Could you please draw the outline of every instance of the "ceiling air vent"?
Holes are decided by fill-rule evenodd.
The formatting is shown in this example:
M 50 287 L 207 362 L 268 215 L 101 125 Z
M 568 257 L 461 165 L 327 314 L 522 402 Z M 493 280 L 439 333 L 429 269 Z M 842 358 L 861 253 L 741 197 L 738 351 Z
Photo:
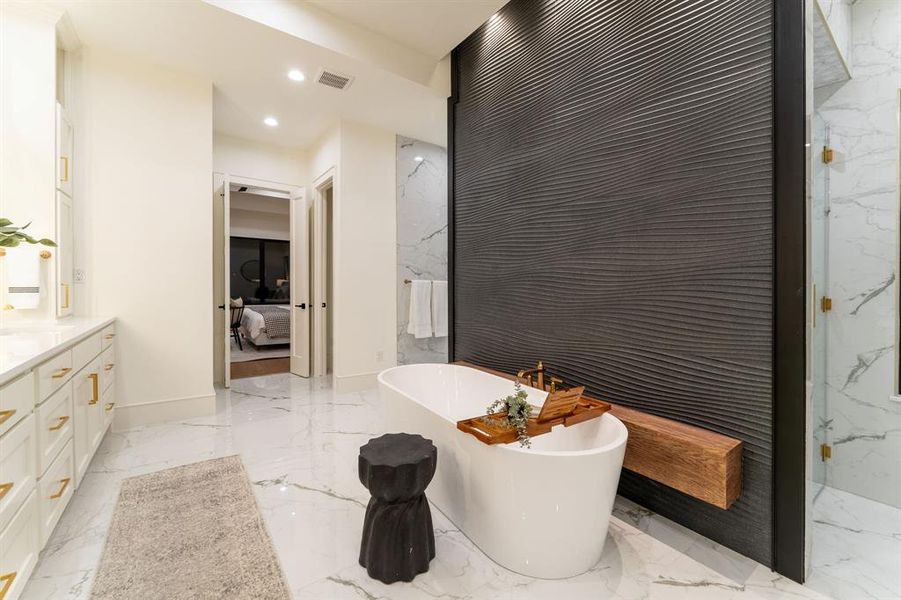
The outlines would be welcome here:
M 324 85 L 341 90 L 345 90 L 350 86 L 354 79 L 352 76 L 340 74 L 323 68 L 319 72 L 317 78 L 317 82 Z

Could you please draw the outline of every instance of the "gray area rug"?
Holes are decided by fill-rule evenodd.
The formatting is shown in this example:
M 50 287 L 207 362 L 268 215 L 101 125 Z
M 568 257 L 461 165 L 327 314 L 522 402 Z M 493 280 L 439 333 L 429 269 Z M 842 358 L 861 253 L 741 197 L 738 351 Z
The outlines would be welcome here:
M 229 456 L 165 470 L 124 480 L 116 505 L 104 551 L 90 597 L 97 600 L 146 599 L 289 599 L 290 595 L 243 466 L 238 456 Z

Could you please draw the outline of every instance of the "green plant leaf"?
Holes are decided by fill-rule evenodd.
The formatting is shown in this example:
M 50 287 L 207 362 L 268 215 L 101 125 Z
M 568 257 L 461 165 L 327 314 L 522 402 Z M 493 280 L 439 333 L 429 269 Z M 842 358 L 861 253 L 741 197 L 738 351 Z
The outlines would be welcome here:
M 38 239 L 38 243 L 46 246 L 52 247 L 56 247 L 58 245 L 53 241 L 47 238 L 43 238 L 39 240 Z
M 13 222 L 8 219 L 4 218 L 0 218 L 0 227 L 4 227 L 13 224 L 11 223 Z
M 0 240 L 0 247 L 14 247 L 18 246 L 20 242 L 17 238 L 11 237 L 2 237 Z

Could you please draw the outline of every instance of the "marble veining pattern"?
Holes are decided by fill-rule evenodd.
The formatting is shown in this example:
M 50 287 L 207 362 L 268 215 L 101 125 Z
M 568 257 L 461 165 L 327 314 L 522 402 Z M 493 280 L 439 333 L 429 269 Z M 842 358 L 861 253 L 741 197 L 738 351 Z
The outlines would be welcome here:
M 868 599 L 901 599 L 901 509 L 882 504 L 829 487 L 823 487 L 816 496 L 813 508 L 813 546 L 811 560 L 811 574 L 806 584 L 809 588 L 841 598 Z
M 397 337 L 397 364 L 448 362 L 448 337 L 417 339 L 407 332 L 410 288 L 403 283 L 404 279 L 447 280 L 447 152 L 442 147 L 406 137 L 397 136 L 396 178 L 397 192 Z
M 819 13 L 823 18 L 828 29 L 836 50 L 847 67 L 851 67 L 853 56 L 852 27 L 852 5 L 855 0 L 814 0 L 819 6 Z
M 898 126 L 901 79 L 901 3 L 891 0 L 860 0 L 852 6 L 853 77 L 819 107 L 818 115 L 828 127 L 830 144 L 836 157 L 826 168 L 828 203 L 828 293 L 833 299 L 833 311 L 823 316 L 827 326 L 827 411 L 819 426 L 828 429 L 827 436 L 833 446 L 833 457 L 826 465 L 826 484 L 901 508 L 901 403 L 891 400 L 898 361 L 895 351 L 897 238 L 898 234 Z
M 369 579 L 357 562 L 367 492 L 357 479 L 357 448 L 381 430 L 377 392 L 333 393 L 326 381 L 281 375 L 235 380 L 230 391 L 218 390 L 216 415 L 108 434 L 46 548 L 24 595 L 25 600 L 88 598 L 121 481 L 127 477 L 237 452 L 243 461 L 294 598 L 322 600 L 358 599 L 559 599 L 704 599 L 853 598 L 794 584 L 758 564 L 621 498 L 617 502 L 602 560 L 587 573 L 567 580 L 539 580 L 517 575 L 493 563 L 433 506 L 437 553 L 429 571 L 408 584 L 385 585 Z M 855 523 L 843 529 L 830 522 L 822 526 L 854 536 Z M 838 524 L 846 516 L 838 508 L 834 515 L 824 511 L 823 521 L 834 518 Z M 854 558 L 844 561 L 837 579 L 848 573 Z M 882 536 L 886 541 L 901 538 L 896 529 Z M 823 568 L 831 568 L 824 556 Z
M 814 61 L 813 68 L 814 78 L 815 96 L 818 100 L 829 95 L 834 89 L 834 84 L 845 82 L 851 77 L 848 68 L 840 51 L 836 45 L 836 41 L 821 11 L 814 10 L 812 14 L 813 18 L 813 38 L 814 48 L 813 55 Z M 829 91 L 821 90 L 825 86 L 829 86 Z M 814 102 L 818 105 L 822 102 Z

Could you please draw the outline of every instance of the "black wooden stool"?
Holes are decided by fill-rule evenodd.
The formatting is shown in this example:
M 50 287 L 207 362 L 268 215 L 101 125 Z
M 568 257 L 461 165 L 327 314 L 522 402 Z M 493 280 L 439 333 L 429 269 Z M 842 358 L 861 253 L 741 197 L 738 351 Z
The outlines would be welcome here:
M 435 542 L 429 505 L 424 492 L 435 473 L 437 461 L 437 450 L 431 441 L 419 435 L 399 433 L 385 435 L 372 439 L 360 449 L 358 462 L 360 482 L 372 493 L 365 516 L 359 562 L 371 577 L 388 584 L 397 581 L 410 581 L 418 574 L 428 571 L 430 561 L 435 555 Z

